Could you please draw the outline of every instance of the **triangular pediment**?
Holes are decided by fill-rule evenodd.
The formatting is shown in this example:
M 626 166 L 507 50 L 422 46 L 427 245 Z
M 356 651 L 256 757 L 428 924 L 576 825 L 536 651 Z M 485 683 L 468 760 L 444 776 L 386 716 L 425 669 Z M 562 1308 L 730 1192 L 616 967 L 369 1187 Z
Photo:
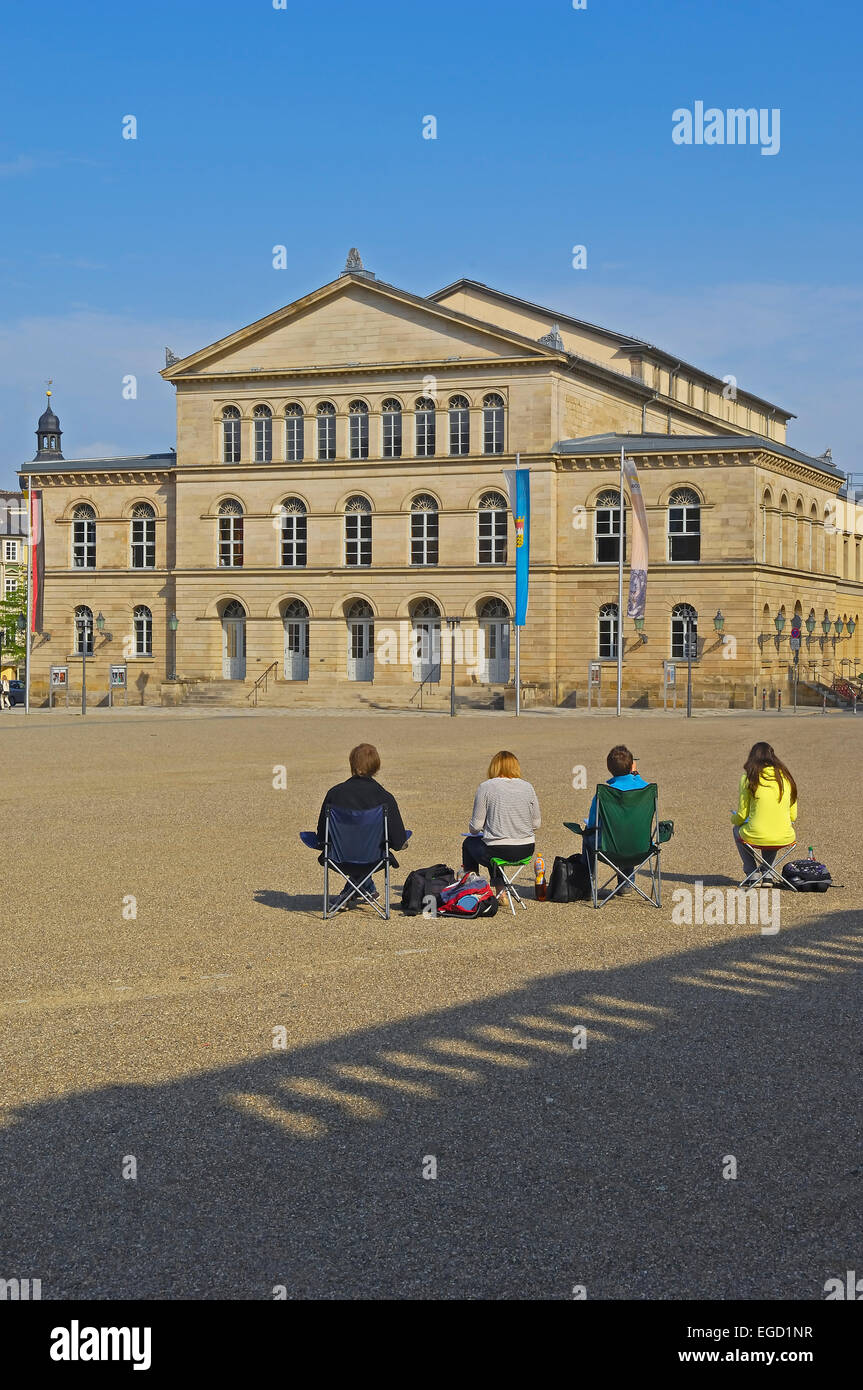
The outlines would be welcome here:
M 161 374 L 168 380 L 249 372 L 265 374 L 283 371 L 314 370 L 388 363 L 466 361 L 537 358 L 553 360 L 561 356 L 553 349 L 379 282 L 345 274 L 336 281 L 253 324 L 170 365 Z

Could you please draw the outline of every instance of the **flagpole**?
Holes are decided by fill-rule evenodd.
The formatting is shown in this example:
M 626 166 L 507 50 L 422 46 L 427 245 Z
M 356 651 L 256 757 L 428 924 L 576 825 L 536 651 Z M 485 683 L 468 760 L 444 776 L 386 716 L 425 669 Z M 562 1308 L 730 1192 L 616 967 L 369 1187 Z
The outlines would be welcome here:
M 521 681 L 520 680 L 520 626 L 516 624 L 515 629 L 516 651 L 516 702 L 515 713 L 516 717 L 520 716 L 521 703 L 520 692 Z M 520 467 L 520 452 L 516 453 L 516 477 Z
M 28 495 L 27 504 L 28 526 L 27 602 L 27 612 L 25 642 L 25 715 L 29 715 L 30 707 L 30 668 L 32 605 L 33 530 L 32 505 L 32 474 L 28 474 Z
M 617 642 L 617 672 L 616 713 L 619 718 L 621 712 L 622 666 L 623 626 L 622 604 L 623 592 L 623 571 L 625 527 L 624 484 L 624 447 L 621 445 L 619 493 L 619 526 L 618 605 Z

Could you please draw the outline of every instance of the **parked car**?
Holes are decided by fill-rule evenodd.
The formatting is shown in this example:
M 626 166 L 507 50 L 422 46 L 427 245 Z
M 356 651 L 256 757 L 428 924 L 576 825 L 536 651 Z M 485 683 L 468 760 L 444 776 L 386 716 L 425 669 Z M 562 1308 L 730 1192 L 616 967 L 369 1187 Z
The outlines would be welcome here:
M 9 698 L 12 706 L 20 705 L 25 703 L 25 686 L 23 681 L 17 680 L 11 680 L 9 683 Z

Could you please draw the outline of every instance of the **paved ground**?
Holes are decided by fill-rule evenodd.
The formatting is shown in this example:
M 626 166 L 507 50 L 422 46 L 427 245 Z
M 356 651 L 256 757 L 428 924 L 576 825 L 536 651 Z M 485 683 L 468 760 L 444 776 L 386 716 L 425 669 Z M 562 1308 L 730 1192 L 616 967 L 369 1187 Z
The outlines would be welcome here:
M 3 715 L 0 725 L 6 850 L 0 902 L 0 1208 L 0 1277 L 42 1278 L 43 1296 L 266 1299 L 282 1283 L 290 1296 L 568 1298 L 579 1283 L 591 1298 L 820 1298 L 825 1279 L 859 1267 L 861 858 L 858 807 L 861 729 L 850 715 L 605 715 L 434 715 L 116 710 Z M 531 902 L 528 912 L 468 925 L 371 916 L 367 909 L 325 924 L 320 919 L 320 869 L 296 833 L 313 823 L 322 791 L 345 773 L 347 749 L 366 737 L 382 750 L 382 781 L 396 793 L 415 834 L 404 867 L 453 859 L 477 783 L 498 747 L 514 748 L 538 791 L 545 823 L 538 842 L 547 859 L 574 847 L 561 822 L 586 813 L 589 793 L 572 789 L 573 767 L 585 766 L 588 786 L 603 776 L 606 748 L 622 738 L 661 787 L 661 813 L 678 827 L 666 854 L 663 909 L 627 900 L 602 910 Z M 784 896 L 778 936 L 749 925 L 675 925 L 672 892 L 695 881 L 729 888 L 739 876 L 728 818 L 744 756 L 754 738 L 769 737 L 800 779 L 802 848 L 812 842 L 843 885 L 821 898 Z M 271 785 L 277 765 L 288 766 L 288 790 Z M 574 1027 L 587 1027 L 587 1048 L 573 1049 Z M 286 1028 L 286 1049 L 273 1049 L 273 1028 Z M 129 1155 L 137 1161 L 137 1180 L 122 1178 Z M 122 915 L 129 894 L 137 900 L 137 918 Z

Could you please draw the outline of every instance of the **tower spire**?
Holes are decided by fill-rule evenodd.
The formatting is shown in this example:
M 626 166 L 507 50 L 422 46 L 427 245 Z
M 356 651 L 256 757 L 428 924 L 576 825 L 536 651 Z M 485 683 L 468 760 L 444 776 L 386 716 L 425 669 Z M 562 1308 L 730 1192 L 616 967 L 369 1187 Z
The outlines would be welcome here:
M 63 460 L 61 449 L 61 440 L 62 432 L 59 420 L 51 405 L 53 379 L 48 378 L 46 384 L 46 408 L 40 417 L 36 428 L 37 444 L 37 451 L 33 461 Z

